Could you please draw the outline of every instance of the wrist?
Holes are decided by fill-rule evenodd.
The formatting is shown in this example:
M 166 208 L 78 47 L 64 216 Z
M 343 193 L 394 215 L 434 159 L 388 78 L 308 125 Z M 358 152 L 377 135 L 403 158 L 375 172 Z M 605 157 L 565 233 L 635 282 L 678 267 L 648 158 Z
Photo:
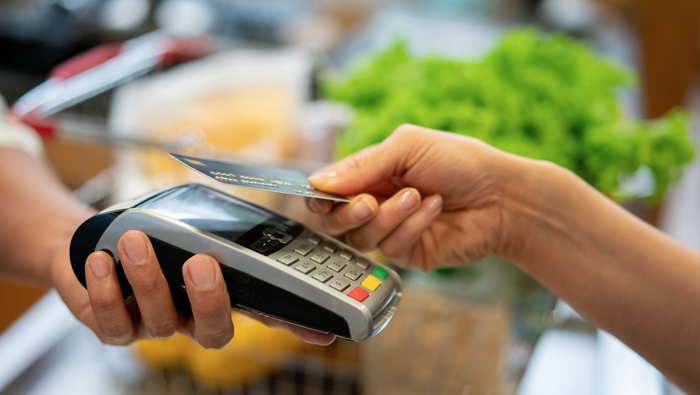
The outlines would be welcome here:
M 96 211 L 89 207 L 75 208 L 77 209 L 52 220 L 46 225 L 51 229 L 53 237 L 46 237 L 35 259 L 38 270 L 34 277 L 43 283 L 49 286 L 55 286 L 55 270 L 54 266 L 58 263 L 62 266 L 61 261 L 67 259 L 67 254 L 74 232 L 85 220 L 94 215 Z
M 502 240 L 498 255 L 522 266 L 546 252 L 551 245 L 552 240 L 565 238 L 570 220 L 568 216 L 576 210 L 570 207 L 571 202 L 566 196 L 584 182 L 569 171 L 550 162 L 527 159 L 510 154 L 505 164 L 505 175 L 502 190 Z

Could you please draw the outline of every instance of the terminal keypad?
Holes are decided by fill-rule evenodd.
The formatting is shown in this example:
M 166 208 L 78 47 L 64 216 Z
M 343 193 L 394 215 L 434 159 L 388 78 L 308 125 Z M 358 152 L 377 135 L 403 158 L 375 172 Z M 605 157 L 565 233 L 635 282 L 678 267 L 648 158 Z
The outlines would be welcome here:
M 347 292 L 347 296 L 359 302 L 365 301 L 371 294 L 379 288 L 388 275 L 387 271 L 382 267 L 372 265 L 368 259 L 357 257 L 348 250 L 338 249 L 338 244 L 327 240 L 316 234 L 312 234 L 304 241 L 295 247 L 292 253 L 288 253 L 278 258 L 278 262 L 288 266 L 296 264 L 293 268 L 297 271 L 310 276 L 315 280 L 339 292 L 345 293 L 349 287 L 353 286 L 352 291 Z

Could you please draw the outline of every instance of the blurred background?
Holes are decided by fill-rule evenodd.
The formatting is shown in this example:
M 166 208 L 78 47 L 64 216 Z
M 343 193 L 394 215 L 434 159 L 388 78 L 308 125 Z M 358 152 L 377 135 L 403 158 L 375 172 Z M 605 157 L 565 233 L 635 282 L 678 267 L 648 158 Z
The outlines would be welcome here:
M 307 173 L 386 137 L 396 126 L 407 122 L 478 137 L 504 150 L 564 165 L 635 214 L 694 249 L 700 249 L 700 168 L 695 154 L 698 140 L 700 4 L 695 0 L 256 0 L 0 0 L 0 95 L 42 136 L 47 158 L 76 197 L 98 209 L 171 183 L 211 182 L 168 158 L 167 152 L 292 167 Z M 599 330 L 507 261 L 490 258 L 466 268 L 429 273 L 401 271 L 406 296 L 392 323 L 376 337 L 360 344 L 339 340 L 327 348 L 304 344 L 293 336 L 233 313 L 237 336 L 222 351 L 205 350 L 181 336 L 124 347 L 104 346 L 73 318 L 54 291 L 0 281 L 0 394 L 681 394 L 650 365 L 609 334 Z M 233 191 L 314 227 L 301 198 L 241 189 Z

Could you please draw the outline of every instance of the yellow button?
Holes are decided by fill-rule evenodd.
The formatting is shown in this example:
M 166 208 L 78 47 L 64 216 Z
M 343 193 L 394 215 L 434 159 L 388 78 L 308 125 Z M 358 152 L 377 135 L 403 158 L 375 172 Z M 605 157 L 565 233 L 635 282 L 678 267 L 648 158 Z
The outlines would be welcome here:
M 368 276 L 361 284 L 362 286 L 370 290 L 370 291 L 374 291 L 381 285 L 381 281 L 377 278 L 373 276 Z

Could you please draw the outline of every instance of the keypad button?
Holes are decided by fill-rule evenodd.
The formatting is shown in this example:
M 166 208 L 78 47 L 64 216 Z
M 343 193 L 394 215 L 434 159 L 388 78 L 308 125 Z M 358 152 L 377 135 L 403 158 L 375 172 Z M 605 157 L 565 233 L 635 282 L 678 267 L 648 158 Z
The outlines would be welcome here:
M 365 290 L 359 287 L 357 287 L 350 292 L 349 291 L 348 296 L 358 301 L 359 302 L 363 302 L 369 295 L 369 293 Z
M 342 261 L 338 260 L 335 260 L 329 264 L 328 267 L 329 269 L 334 271 L 336 272 L 340 272 L 346 265 L 346 263 Z
M 339 255 L 344 259 L 349 261 L 350 260 L 354 257 L 354 254 L 349 251 L 345 250 L 342 250 Z
M 384 268 L 377 266 L 373 269 L 373 270 L 371 274 L 382 280 L 386 279 L 388 273 L 387 272 Z
M 355 263 L 357 265 L 363 269 L 367 269 L 369 266 L 369 261 L 365 259 L 361 258 L 363 259 L 357 259 Z
M 302 244 L 296 248 L 295 248 L 294 252 L 303 256 L 307 256 L 313 249 L 314 248 L 310 245 L 306 243 Z
M 345 277 L 349 278 L 354 281 L 361 277 L 361 275 L 364 273 L 361 271 L 356 269 L 352 269 L 345 273 Z
M 370 290 L 370 291 L 374 291 L 381 285 L 381 281 L 377 278 L 373 276 L 368 276 L 361 284 L 362 286 Z
M 317 263 L 322 264 L 328 260 L 330 256 L 330 254 L 323 252 L 316 252 L 311 256 L 311 260 Z
M 333 277 L 332 273 L 330 271 L 326 270 L 322 270 L 315 274 L 312 278 L 313 278 L 323 283 L 327 282 L 327 281 Z
M 318 245 L 322 240 L 323 239 L 319 236 L 315 234 L 312 234 L 308 239 L 309 242 L 315 244 L 313 245 Z
M 336 279 L 330 283 L 330 287 L 342 292 L 343 291 L 349 286 L 349 283 L 346 281 L 338 279 Z
M 333 253 L 337 251 L 338 246 L 336 243 L 330 242 L 326 242 L 323 248 L 327 251 L 331 253 Z
M 305 274 L 308 274 L 313 271 L 316 267 L 317 266 L 309 262 L 304 262 L 299 265 L 295 267 L 295 270 L 299 271 Z
M 299 260 L 294 254 L 288 253 L 278 259 L 278 262 L 282 263 L 288 266 L 295 263 Z

